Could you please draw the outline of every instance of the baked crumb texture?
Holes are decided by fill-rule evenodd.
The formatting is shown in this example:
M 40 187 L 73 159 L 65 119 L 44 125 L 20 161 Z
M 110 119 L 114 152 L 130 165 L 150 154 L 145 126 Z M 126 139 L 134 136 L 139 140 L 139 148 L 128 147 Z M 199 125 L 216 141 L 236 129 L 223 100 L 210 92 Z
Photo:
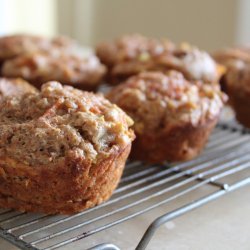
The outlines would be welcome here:
M 3 65 L 2 70 L 2 75 L 9 77 L 21 77 L 33 83 L 35 86 L 40 87 L 44 82 L 52 80 L 56 80 L 61 82 L 65 84 L 71 85 L 81 89 L 88 90 L 95 90 L 98 86 L 106 71 L 106 68 L 100 62 L 98 58 L 94 55 L 83 57 L 76 54 L 66 53 L 62 51 L 57 50 L 53 52 L 39 52 L 27 53 L 19 56 L 11 60 L 6 61 Z
M 122 108 L 135 122 L 133 127 L 136 134 L 136 138 L 132 148 L 132 158 L 149 162 L 178 161 L 187 160 L 197 156 L 204 146 L 212 129 L 215 125 L 224 102 L 228 98 L 221 92 L 218 84 L 207 84 L 198 81 L 194 82 L 187 81 L 181 73 L 174 71 L 170 71 L 167 75 L 159 72 L 145 72 L 130 78 L 124 83 L 116 87 L 107 94 L 107 98 Z
M 226 67 L 226 71 L 222 78 L 221 78 L 220 82 L 224 91 L 228 94 L 229 98 L 229 103 L 233 108 L 236 114 L 237 120 L 245 126 L 250 128 L 250 47 L 239 47 L 237 48 L 226 48 L 216 52 L 213 55 L 215 59 Z
M 235 63 L 235 61 L 239 60 L 243 61 L 248 62 L 250 63 L 250 48 L 244 47 L 238 47 L 234 48 L 225 48 L 221 50 L 217 51 L 212 54 L 213 58 L 219 63 L 227 67 Z
M 21 95 L 25 93 L 26 93 L 33 92 L 31 93 L 37 92 L 37 89 L 24 80 L 20 78 L 1 78 L 0 76 L 0 100 L 4 97 L 6 96 Z
M 216 81 L 220 78 L 221 72 L 221 67 L 219 67 L 208 53 L 190 45 L 186 43 L 176 45 L 168 40 L 164 39 L 158 40 L 145 37 L 138 34 L 134 34 L 121 37 L 109 42 L 104 42 L 98 45 L 96 49 L 97 54 L 101 60 L 109 69 L 109 75 L 108 80 L 114 83 L 118 83 L 132 75 L 145 71 L 160 71 L 164 72 L 168 70 L 176 70 L 182 73 L 188 80 L 200 80 L 208 82 Z
M 71 85 L 84 90 L 96 90 L 106 72 L 106 67 L 100 63 L 99 59 L 94 54 L 85 52 L 85 50 L 73 41 L 64 37 L 59 37 L 52 39 L 41 37 L 25 35 L 17 35 L 15 36 L 9 36 L 0 38 L 0 62 L 2 59 L 1 75 L 5 77 L 20 77 L 30 82 L 40 88 L 44 82 L 55 80 L 67 85 Z
M 64 37 L 58 37 L 51 39 L 39 36 L 29 35 L 23 35 L 19 34 L 21 35 L 13 35 L 0 37 L 0 62 L 13 58 L 17 56 L 28 52 L 43 51 L 49 51 L 57 49 L 63 49 L 65 50 L 70 48 L 76 45 L 74 41 L 68 38 Z
M 228 72 L 225 76 L 225 81 L 227 85 L 227 93 L 229 97 L 230 103 L 233 108 L 235 111 L 237 120 L 245 126 L 249 128 L 250 128 L 250 61 L 249 63 L 242 61 L 238 60 L 228 68 Z
M 50 214 L 59 213 L 68 214 L 77 212 L 96 205 L 108 199 L 118 183 L 131 147 L 131 142 L 134 138 L 134 134 L 130 127 L 134 123 L 120 108 L 106 100 L 103 96 L 77 90 L 69 86 L 62 87 L 58 82 L 49 82 L 42 86 L 41 92 L 25 94 L 21 96 L 6 98 L 1 102 L 0 119 L 0 207 L 11 208 L 26 211 L 42 212 Z
M 239 68 L 241 64 L 248 63 L 249 65 L 250 61 L 250 48 L 248 47 L 236 47 L 234 48 L 225 48 L 221 50 L 217 51 L 212 54 L 213 58 L 221 65 L 222 65 L 226 68 L 225 69 L 220 79 L 220 83 L 223 91 L 228 94 L 228 82 L 227 84 L 228 78 L 232 78 L 232 74 L 230 73 L 231 69 L 235 73 L 235 69 Z M 229 80 L 230 82 L 229 84 L 232 84 L 232 81 Z M 231 102 L 231 99 L 228 101 Z

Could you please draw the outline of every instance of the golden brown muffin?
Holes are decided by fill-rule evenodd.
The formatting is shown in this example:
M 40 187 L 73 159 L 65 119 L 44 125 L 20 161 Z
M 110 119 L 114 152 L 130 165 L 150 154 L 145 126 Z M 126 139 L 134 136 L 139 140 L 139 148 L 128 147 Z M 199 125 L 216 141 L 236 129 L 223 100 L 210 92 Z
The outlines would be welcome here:
M 217 51 L 212 54 L 213 58 L 219 63 L 227 67 L 234 63 L 235 61 L 240 60 L 247 62 L 250 62 L 250 49 L 246 47 L 238 47 L 234 48 L 227 48 Z
M 36 87 L 40 87 L 44 82 L 52 80 L 60 81 L 61 83 L 69 85 L 85 90 L 96 90 L 106 71 L 105 66 L 101 64 L 98 58 L 94 55 L 84 56 L 74 52 L 66 52 L 57 50 L 55 51 L 43 51 L 31 53 L 27 53 L 6 61 L 5 62 L 2 67 L 2 75 L 6 77 L 21 77 L 33 83 Z
M 24 53 L 37 51 L 39 50 L 46 51 L 50 51 L 56 49 L 65 49 L 71 47 L 75 45 L 74 41 L 68 38 L 64 37 L 56 37 L 51 39 L 39 36 L 31 35 L 9 35 L 11 36 L 6 36 L 0 37 L 0 62 L 1 62 L 19 55 Z
M 217 51 L 212 54 L 213 57 L 217 62 L 225 67 L 225 70 L 220 79 L 220 83 L 223 91 L 226 93 L 228 93 L 228 86 L 226 78 L 227 78 L 227 75 L 230 70 L 230 69 L 236 67 L 233 65 L 237 64 L 237 61 L 249 62 L 250 64 L 250 49 L 247 47 L 237 47 L 233 48 L 225 48 L 221 50 Z
M 228 94 L 231 106 L 234 108 L 236 115 L 237 120 L 245 126 L 249 128 L 250 128 L 250 62 L 245 62 L 241 60 L 238 60 L 231 64 L 228 68 L 228 70 L 225 76 L 225 81 L 227 84 L 227 94 Z
M 129 36 L 125 36 L 117 39 L 112 42 L 101 43 L 101 44 L 97 46 L 96 52 L 102 62 L 109 67 L 109 75 L 108 80 L 114 83 L 118 83 L 123 80 L 128 78 L 130 76 L 146 71 L 160 71 L 164 72 L 168 70 L 177 70 L 184 74 L 185 77 L 190 80 L 200 80 L 208 82 L 217 81 L 221 74 L 221 67 L 218 66 L 209 54 L 185 43 L 181 44 L 177 46 L 169 41 L 152 39 L 137 35 L 133 35 Z
M 24 211 L 44 212 L 50 214 L 58 213 L 67 214 L 74 213 L 96 205 L 108 199 L 117 185 L 123 171 L 124 165 L 131 148 L 131 142 L 134 138 L 134 134 L 130 127 L 133 122 L 123 111 L 100 95 L 81 91 L 68 86 L 63 87 L 57 82 L 49 82 L 42 86 L 41 92 L 31 93 L 16 97 L 6 98 L 1 102 L 0 117 L 0 207 Z
M 105 65 L 113 66 L 122 61 L 126 61 L 132 59 L 136 59 L 139 57 L 144 57 L 161 54 L 164 51 L 169 51 L 173 50 L 175 45 L 170 41 L 165 39 L 159 40 L 145 37 L 139 34 L 132 34 L 130 35 L 124 35 L 118 38 L 113 41 L 108 42 L 103 42 L 96 46 L 96 51 L 97 55 Z
M 33 92 L 37 92 L 37 89 L 31 85 L 27 82 L 20 78 L 0 78 L 0 99 L 1 99 L 6 96 L 19 95 L 21 95 L 25 93 Z
M 157 72 L 145 72 L 130 78 L 124 83 L 116 87 L 107 94 L 107 98 L 122 108 L 135 122 L 133 127 L 136 135 L 136 139 L 132 148 L 132 158 L 155 163 L 165 161 L 181 161 L 191 159 L 198 155 L 203 148 L 207 140 L 209 135 L 217 122 L 220 112 L 226 97 L 220 90 L 218 84 L 207 84 L 200 82 L 190 82 L 186 80 L 182 74 L 175 71 L 170 71 L 167 75 Z

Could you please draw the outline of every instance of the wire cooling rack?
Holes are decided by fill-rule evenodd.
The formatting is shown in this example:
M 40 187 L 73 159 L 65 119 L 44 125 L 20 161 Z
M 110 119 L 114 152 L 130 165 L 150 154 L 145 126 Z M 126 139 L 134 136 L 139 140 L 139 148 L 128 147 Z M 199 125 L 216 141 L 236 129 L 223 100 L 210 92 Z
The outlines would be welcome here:
M 205 150 L 197 159 L 179 164 L 144 165 L 140 162 L 128 162 L 126 166 L 124 174 L 119 186 L 110 200 L 98 206 L 71 216 L 52 216 L 37 214 L 30 214 L 7 210 L 0 210 L 0 236 L 21 249 L 37 250 L 38 249 L 49 250 L 61 248 L 68 249 L 74 242 L 86 242 L 89 236 L 96 236 L 102 231 L 112 227 L 115 231 L 115 226 L 139 216 L 143 216 L 147 217 L 147 213 L 161 206 L 175 204 L 174 208 L 170 210 L 152 222 L 139 242 L 136 249 L 145 249 L 156 231 L 162 224 L 167 222 L 226 194 L 244 186 L 250 184 L 250 132 L 233 122 L 230 123 L 220 124 L 214 131 L 209 141 Z M 201 189 L 202 196 L 194 200 L 186 202 L 180 206 L 176 199 L 185 200 L 190 194 L 195 192 Z M 115 250 L 120 249 L 112 243 L 112 239 L 107 237 L 111 244 L 94 245 L 91 249 L 99 250 L 103 249 Z M 205 186 L 212 186 L 214 190 L 208 193 L 203 191 Z

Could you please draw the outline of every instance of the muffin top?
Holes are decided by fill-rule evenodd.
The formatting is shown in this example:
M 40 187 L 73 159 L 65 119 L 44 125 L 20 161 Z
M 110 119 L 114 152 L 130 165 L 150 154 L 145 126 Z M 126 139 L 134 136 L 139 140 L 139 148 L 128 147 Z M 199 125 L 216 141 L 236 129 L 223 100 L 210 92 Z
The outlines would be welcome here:
M 105 66 L 101 64 L 98 58 L 94 55 L 84 56 L 74 52 L 67 52 L 60 50 L 53 51 L 41 51 L 30 53 L 26 53 L 12 59 L 5 61 L 2 67 L 2 75 L 10 77 L 21 77 L 37 84 L 52 80 L 56 80 L 70 85 L 72 84 L 81 86 L 81 84 L 85 84 L 87 86 L 95 86 L 102 78 L 106 71 Z
M 165 71 L 170 69 L 179 71 L 184 74 L 185 77 L 190 80 L 201 80 L 209 82 L 218 80 L 221 72 L 216 63 L 208 53 L 186 43 L 182 43 L 177 45 L 167 40 L 160 40 L 147 38 L 140 35 L 126 35 L 112 42 L 101 43 L 96 50 L 98 55 L 103 63 L 111 67 L 111 76 L 117 77 L 122 76 L 130 76 L 145 71 Z
M 165 52 L 156 56 L 150 57 L 143 57 L 118 63 L 112 69 L 111 74 L 116 75 L 133 75 L 145 71 L 160 71 L 165 72 L 168 70 L 175 70 L 180 72 L 189 80 L 202 80 L 206 82 L 211 82 L 216 81 L 220 78 L 220 73 L 217 65 L 214 60 L 210 57 L 208 53 L 200 50 L 194 47 L 184 44 L 182 44 L 170 53 L 171 52 Z
M 36 88 L 31 85 L 27 82 L 20 78 L 0 78 L 0 99 L 1 99 L 6 96 L 19 95 L 29 92 L 36 92 L 37 90 Z
M 227 97 L 221 92 L 218 84 L 206 84 L 199 82 L 188 82 L 181 73 L 174 71 L 170 71 L 167 75 L 157 72 L 145 72 L 130 78 L 124 83 L 114 88 L 106 97 L 115 103 L 131 116 L 135 123 L 134 128 L 136 133 L 145 133 L 145 131 L 156 131 L 165 130 L 175 126 L 182 125 L 188 123 L 194 126 L 205 122 L 209 119 L 212 119 L 218 115 Z
M 240 90 L 244 90 L 250 94 L 250 62 L 245 62 L 240 60 L 236 60 L 233 64 L 232 62 L 228 68 L 228 71 L 226 75 L 225 76 L 226 81 L 228 86 L 230 87 L 230 86 Z
M 139 34 L 132 34 L 130 35 L 125 35 L 118 38 L 113 41 L 109 42 L 103 42 L 98 45 L 96 49 L 97 56 L 107 65 L 111 66 L 122 61 L 128 61 L 126 60 L 141 58 L 160 54 L 164 51 L 168 51 L 174 49 L 174 44 L 169 41 L 165 39 L 159 40 L 145 37 Z
M 234 48 L 226 48 L 219 51 L 213 53 L 213 56 L 216 61 L 221 64 L 226 66 L 227 67 L 231 66 L 236 61 L 242 61 L 249 62 L 250 64 L 250 49 L 247 47 L 238 47 Z
M 29 35 L 9 35 L 11 36 L 6 36 L 0 37 L 0 61 L 3 61 L 7 59 L 12 58 L 19 55 L 23 53 L 36 51 L 41 50 L 49 51 L 50 50 L 62 48 L 64 49 L 70 47 L 74 45 L 74 43 L 71 39 L 64 37 L 58 37 L 51 39 L 39 36 Z
M 0 157 L 10 157 L 23 164 L 38 167 L 42 165 L 53 166 L 57 166 L 59 161 L 64 161 L 78 159 L 91 164 L 101 161 L 114 153 L 118 153 L 131 143 L 134 137 L 133 133 L 129 128 L 133 123 L 131 119 L 120 109 L 116 105 L 112 104 L 102 96 L 87 92 L 80 91 L 69 86 L 63 86 L 57 82 L 48 82 L 42 86 L 41 92 L 33 93 L 29 93 L 19 96 L 4 98 L 0 103 Z

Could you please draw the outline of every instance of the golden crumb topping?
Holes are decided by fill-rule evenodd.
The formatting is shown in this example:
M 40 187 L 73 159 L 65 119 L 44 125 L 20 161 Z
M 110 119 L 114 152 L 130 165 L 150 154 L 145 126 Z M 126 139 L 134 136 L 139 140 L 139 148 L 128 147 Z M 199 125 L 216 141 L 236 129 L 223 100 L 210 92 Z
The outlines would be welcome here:
M 63 86 L 57 82 L 48 82 L 42 86 L 41 92 L 35 93 L 30 93 L 16 97 L 6 98 L 1 102 L 0 117 L 0 156 L 9 156 L 21 162 L 32 166 L 48 164 L 74 155 L 90 162 L 98 161 L 114 152 L 121 150 L 133 140 L 134 135 L 130 128 L 133 123 L 131 119 L 119 108 L 116 105 L 112 104 L 101 95 L 97 95 L 89 92 L 83 92 L 68 86 Z
M 130 78 L 124 83 L 113 89 L 106 97 L 119 106 L 132 117 L 135 122 L 134 128 L 136 133 L 143 133 L 144 130 L 151 130 L 165 129 L 170 126 L 183 124 L 184 123 L 190 123 L 194 126 L 218 115 L 223 105 L 224 100 L 226 99 L 225 95 L 221 92 L 218 84 L 206 84 L 199 82 L 195 82 L 195 84 L 186 80 L 185 79 L 182 74 L 175 71 L 170 71 L 167 75 L 157 72 L 146 72 Z
M 36 92 L 37 90 L 36 88 L 31 85 L 27 82 L 20 78 L 1 78 L 0 76 L 0 99 L 6 96 L 19 95 L 29 92 Z
M 135 35 L 127 35 L 110 42 L 101 43 L 96 49 L 97 53 L 101 60 L 111 68 L 111 75 L 116 77 L 133 75 L 145 71 L 160 71 L 164 72 L 168 70 L 177 70 L 184 74 L 185 77 L 190 80 L 202 80 L 208 82 L 218 81 L 220 74 L 217 64 L 208 53 L 186 43 L 182 43 L 177 45 L 167 40 L 161 39 L 163 40 L 152 39 L 137 34 Z
M 240 47 L 238 48 L 226 48 L 221 50 L 214 53 L 213 54 L 214 59 L 219 63 L 226 66 L 226 67 L 230 67 L 234 62 L 239 60 L 250 63 L 250 49 L 248 48 Z
M 165 67 L 182 72 L 187 79 L 194 80 L 202 80 L 208 82 L 213 82 L 218 80 L 218 76 L 217 65 L 210 55 L 206 52 L 199 49 L 188 44 L 183 43 L 179 45 L 171 55 L 163 56 L 159 61 L 167 66 Z
M 39 36 L 29 35 L 9 35 L 11 36 L 6 36 L 0 37 L 0 61 L 8 59 L 19 55 L 24 53 L 38 51 L 38 50 L 49 51 L 55 49 L 64 48 L 64 49 L 72 46 L 75 44 L 74 41 L 68 38 L 64 37 L 56 37 L 51 39 Z
M 139 59 L 143 60 L 148 58 L 149 56 L 158 55 L 165 51 L 169 51 L 174 48 L 174 44 L 166 39 L 159 40 L 145 37 L 139 34 L 132 34 L 130 35 L 125 35 L 114 40 L 110 42 L 104 42 L 98 45 L 96 49 L 97 54 L 101 59 L 104 63 L 111 66 L 122 61 L 126 61 L 132 59 Z
M 38 83 L 52 80 L 56 80 L 68 84 L 72 84 L 76 85 L 84 83 L 88 85 L 94 85 L 98 83 L 106 72 L 106 68 L 100 62 L 98 58 L 94 55 L 85 56 L 79 55 L 70 51 L 55 50 L 53 51 L 42 51 L 34 53 L 29 53 L 23 54 L 13 59 L 8 60 L 3 64 L 2 73 L 4 76 L 13 77 L 21 77 L 30 81 Z
M 241 89 L 245 90 L 250 93 L 250 62 L 245 62 L 241 60 L 234 60 L 236 61 L 232 62 L 228 68 L 228 71 L 226 75 L 225 74 L 226 81 L 228 86 L 230 86 Z

